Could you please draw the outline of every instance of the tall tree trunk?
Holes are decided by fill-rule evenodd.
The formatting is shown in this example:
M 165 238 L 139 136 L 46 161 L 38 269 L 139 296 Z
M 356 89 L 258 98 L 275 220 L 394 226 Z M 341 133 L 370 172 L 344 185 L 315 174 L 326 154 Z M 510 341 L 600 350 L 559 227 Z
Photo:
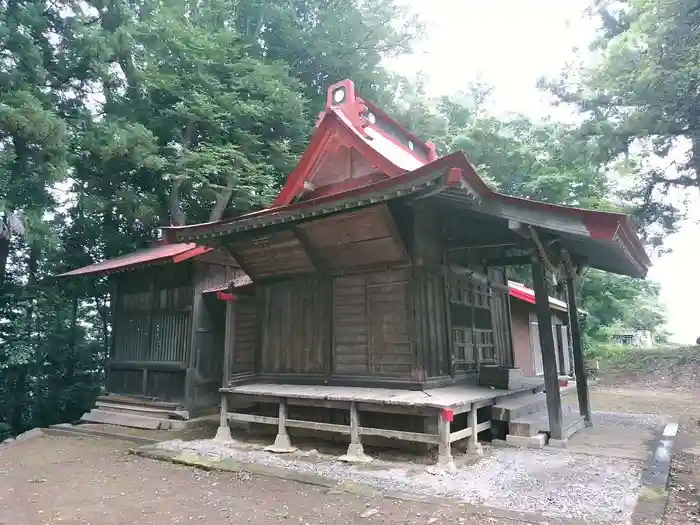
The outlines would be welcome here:
M 11 415 L 11 424 L 14 435 L 24 431 L 24 408 L 27 403 L 27 378 L 29 374 L 29 364 L 20 364 L 15 367 L 15 379 L 13 383 L 12 391 L 13 405 Z M 25 298 L 27 305 L 25 310 L 26 315 L 25 345 L 34 351 L 34 305 L 37 282 L 37 278 L 38 260 L 41 252 L 37 246 L 31 246 L 29 251 L 28 270 L 28 285 L 26 289 L 29 296 Z M 30 359 L 30 363 L 34 360 Z
M 10 249 L 10 240 L 9 236 L 0 235 L 0 294 L 4 293 L 4 286 L 6 279 L 7 262 L 9 257 Z
M 13 436 L 21 433 L 24 429 L 23 409 L 26 402 L 26 391 L 27 365 L 19 365 L 14 368 L 12 387 L 12 409 L 10 415 L 10 422 Z

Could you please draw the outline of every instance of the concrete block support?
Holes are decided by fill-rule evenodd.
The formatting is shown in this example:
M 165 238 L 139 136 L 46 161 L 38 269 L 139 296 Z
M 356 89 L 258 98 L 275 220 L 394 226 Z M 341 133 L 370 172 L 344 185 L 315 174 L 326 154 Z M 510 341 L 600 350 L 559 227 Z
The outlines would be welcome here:
M 450 421 L 446 420 L 442 411 L 437 414 L 439 436 L 438 453 L 437 468 L 442 469 L 453 470 L 455 467 L 451 453 L 450 434 Z
M 471 409 L 468 416 L 469 425 L 472 429 L 472 435 L 468 438 L 467 447 L 467 452 L 474 455 L 483 455 L 483 449 L 478 440 L 478 434 L 477 430 L 478 426 L 478 410 L 476 404 L 472 404 Z
M 547 443 L 547 438 L 545 434 L 540 433 L 530 437 L 524 436 L 515 436 L 510 434 L 506 436 L 506 443 L 511 446 L 519 447 L 538 448 L 543 448 Z
M 278 428 L 278 432 L 274 444 L 266 448 L 267 451 L 278 453 L 290 453 L 296 451 L 296 447 L 292 446 L 289 436 L 286 430 L 287 410 L 287 404 L 285 398 L 280 398 L 279 405 Z
M 232 438 L 229 425 L 228 424 L 228 415 L 227 417 L 228 408 L 227 397 L 224 393 L 221 397 L 220 410 L 220 423 L 215 436 L 214 440 L 220 442 L 228 442 L 232 441 Z
M 568 439 L 564 438 L 566 439 L 550 439 L 548 443 L 549 446 L 555 448 L 567 448 L 568 444 Z
M 339 458 L 340 461 L 351 463 L 365 463 L 369 462 L 373 459 L 364 453 L 359 430 L 360 426 L 360 422 L 359 413 L 355 402 L 351 402 L 350 409 L 350 442 L 346 454 Z

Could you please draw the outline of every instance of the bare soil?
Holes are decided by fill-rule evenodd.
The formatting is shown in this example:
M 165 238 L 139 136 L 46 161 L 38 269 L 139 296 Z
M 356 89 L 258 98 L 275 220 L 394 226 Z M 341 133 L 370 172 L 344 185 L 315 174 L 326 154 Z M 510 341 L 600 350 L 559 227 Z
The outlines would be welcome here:
M 147 459 L 128 454 L 129 444 L 107 439 L 42 436 L 28 441 L 0 447 L 0 525 L 90 524 L 101 525 L 155 525 L 201 523 L 266 525 L 271 524 L 333 525 L 354 524 L 475 524 L 520 525 L 549 522 L 515 515 L 505 517 L 429 502 L 400 501 L 367 494 L 334 490 L 273 478 L 242 473 L 236 474 L 200 470 Z
M 649 358 L 648 365 L 637 366 L 628 372 L 618 370 L 616 374 L 603 377 L 598 385 L 591 390 L 592 409 L 600 411 L 655 414 L 668 415 L 670 420 L 680 423 L 680 428 L 674 449 L 668 490 L 669 494 L 663 525 L 683 525 L 700 522 L 700 432 L 700 364 L 697 358 L 698 347 L 686 349 L 681 359 L 674 359 L 662 353 L 660 358 Z

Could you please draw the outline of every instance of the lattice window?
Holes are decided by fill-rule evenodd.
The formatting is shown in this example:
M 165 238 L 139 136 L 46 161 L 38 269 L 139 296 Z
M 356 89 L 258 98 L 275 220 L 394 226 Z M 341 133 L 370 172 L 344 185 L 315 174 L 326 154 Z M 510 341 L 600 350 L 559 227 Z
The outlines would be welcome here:
M 488 364 L 496 364 L 496 356 L 494 343 L 493 330 L 478 329 L 474 329 L 474 345 L 478 351 L 479 361 L 479 365 Z
M 472 293 L 471 289 L 463 285 L 459 285 L 463 283 L 457 283 L 450 287 L 450 300 L 452 303 L 465 305 L 470 307 L 472 304 Z
M 471 327 L 466 327 L 458 326 L 452 328 L 452 333 L 454 354 L 454 368 L 458 371 L 475 371 L 477 368 L 477 362 L 474 349 L 473 338 L 473 333 Z
M 487 283 L 482 283 L 474 282 L 474 306 L 478 308 L 489 309 L 490 311 L 491 305 L 491 292 L 490 288 Z

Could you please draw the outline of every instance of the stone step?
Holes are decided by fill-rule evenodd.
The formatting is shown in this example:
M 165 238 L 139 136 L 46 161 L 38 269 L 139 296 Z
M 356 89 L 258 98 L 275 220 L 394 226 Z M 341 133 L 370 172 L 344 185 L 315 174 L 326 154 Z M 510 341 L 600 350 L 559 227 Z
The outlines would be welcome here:
M 546 408 L 542 411 L 537 412 L 524 417 L 509 421 L 509 434 L 514 436 L 531 437 L 541 433 L 550 435 L 550 428 L 549 419 Z M 583 418 L 578 412 L 575 405 L 562 406 L 562 411 L 564 431 L 564 439 L 568 438 L 584 426 Z
M 86 422 L 98 423 L 150 430 L 167 430 L 171 428 L 175 422 L 168 419 L 121 413 L 96 409 L 92 409 L 90 412 L 86 413 L 81 417 L 81 421 Z
M 503 399 L 491 407 L 491 419 L 493 420 L 509 422 L 546 409 L 546 393 L 528 393 L 523 395 L 517 395 Z
M 179 411 L 132 404 L 118 403 L 109 403 L 97 400 L 95 404 L 96 408 L 106 411 L 131 414 L 136 415 L 143 415 L 151 417 L 156 417 L 164 419 L 171 419 L 184 420 L 189 419 L 189 413 L 186 411 Z
M 115 394 L 106 394 L 98 397 L 96 401 L 111 403 L 116 403 L 136 405 L 171 410 L 181 410 L 185 407 L 182 403 L 161 401 L 156 398 L 150 397 Z

